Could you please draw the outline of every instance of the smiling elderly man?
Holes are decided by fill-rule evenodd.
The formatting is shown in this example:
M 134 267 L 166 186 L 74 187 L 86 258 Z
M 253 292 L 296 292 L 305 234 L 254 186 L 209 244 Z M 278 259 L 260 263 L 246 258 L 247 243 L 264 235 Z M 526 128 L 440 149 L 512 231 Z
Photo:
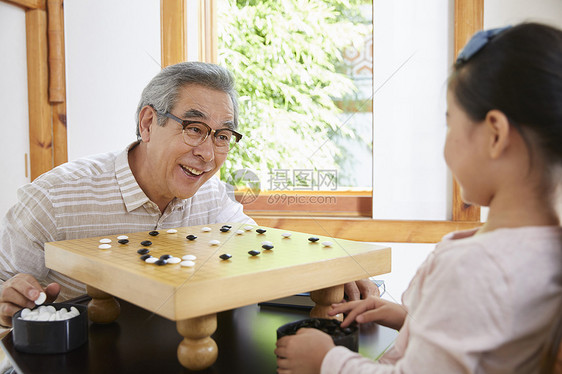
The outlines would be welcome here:
M 57 298 L 66 299 L 86 293 L 84 285 L 45 267 L 44 250 L 45 242 L 224 222 L 255 222 L 243 213 L 242 206 L 228 197 L 225 184 L 213 176 L 224 162 L 229 151 L 243 136 L 237 132 L 238 110 L 234 80 L 228 71 L 216 65 L 193 62 L 187 62 L 167 67 L 154 77 L 144 90 L 137 111 L 137 141 L 120 152 L 96 155 L 62 165 L 41 176 L 18 191 L 19 202 L 9 210 L 0 228 L 0 277 L 3 281 L 0 297 L 0 325 L 11 326 L 11 315 L 22 308 L 35 306 L 34 302 L 42 290 L 46 293 L 48 302 Z
M 11 326 L 11 316 L 23 307 L 33 308 L 42 290 L 47 296 L 47 303 L 59 298 L 64 300 L 86 293 L 85 285 L 45 267 L 44 243 L 54 241 L 226 222 L 256 223 L 245 215 L 241 205 L 229 198 L 225 184 L 213 176 L 223 164 L 229 151 L 243 136 L 236 131 L 238 122 L 238 107 L 233 78 L 227 70 L 216 65 L 197 62 L 185 62 L 165 68 L 155 76 L 143 91 L 137 111 L 137 141 L 120 152 L 97 155 L 64 164 L 44 174 L 18 191 L 19 202 L 9 210 L 0 228 L 0 278 L 3 282 L 0 292 L 0 325 Z M 378 293 L 378 288 L 367 279 L 345 284 L 345 291 L 350 301 Z

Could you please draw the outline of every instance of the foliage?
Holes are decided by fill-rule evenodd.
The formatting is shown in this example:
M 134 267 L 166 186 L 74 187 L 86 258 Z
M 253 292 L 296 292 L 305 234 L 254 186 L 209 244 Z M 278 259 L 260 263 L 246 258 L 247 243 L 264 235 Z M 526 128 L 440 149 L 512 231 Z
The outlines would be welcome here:
M 337 169 L 336 160 L 343 155 L 332 139 L 335 135 L 353 138 L 355 132 L 344 125 L 338 117 L 341 112 L 333 102 L 355 92 L 353 82 L 344 74 L 340 72 L 343 62 L 342 51 L 351 44 L 359 47 L 365 34 L 370 32 L 368 25 L 362 23 L 357 7 L 366 0 L 223 0 L 219 17 L 219 63 L 229 69 L 236 77 L 240 108 L 240 129 L 244 136 L 239 146 L 232 150 L 222 174 L 231 175 L 238 169 L 249 168 L 263 174 L 275 169 Z

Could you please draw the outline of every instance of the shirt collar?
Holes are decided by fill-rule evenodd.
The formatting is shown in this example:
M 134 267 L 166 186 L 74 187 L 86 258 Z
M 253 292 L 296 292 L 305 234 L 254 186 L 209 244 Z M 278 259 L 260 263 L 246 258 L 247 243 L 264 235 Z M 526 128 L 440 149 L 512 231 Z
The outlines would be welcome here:
M 130 168 L 128 160 L 128 152 L 140 143 L 140 141 L 135 141 L 127 146 L 123 151 L 118 154 L 115 160 L 115 169 L 116 177 L 124 203 L 128 212 L 130 212 L 148 203 L 153 204 L 155 209 L 159 208 L 150 200 L 139 186 Z M 182 199 L 174 198 L 169 204 L 167 210 L 173 211 L 179 207 L 183 207 L 189 199 Z
M 130 168 L 128 160 L 128 152 L 135 146 L 139 144 L 139 140 L 127 146 L 123 151 L 118 154 L 115 160 L 115 169 L 116 177 L 124 203 L 128 212 L 130 212 L 150 201 L 149 199 L 139 186 Z

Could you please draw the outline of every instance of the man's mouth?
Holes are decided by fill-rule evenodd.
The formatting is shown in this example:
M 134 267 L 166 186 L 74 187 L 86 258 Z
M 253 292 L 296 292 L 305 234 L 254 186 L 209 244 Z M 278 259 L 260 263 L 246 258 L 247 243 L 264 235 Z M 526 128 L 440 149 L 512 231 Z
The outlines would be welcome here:
M 191 168 L 191 167 L 183 165 L 180 165 L 184 172 L 186 174 L 190 176 L 199 176 L 204 173 L 204 171 Z

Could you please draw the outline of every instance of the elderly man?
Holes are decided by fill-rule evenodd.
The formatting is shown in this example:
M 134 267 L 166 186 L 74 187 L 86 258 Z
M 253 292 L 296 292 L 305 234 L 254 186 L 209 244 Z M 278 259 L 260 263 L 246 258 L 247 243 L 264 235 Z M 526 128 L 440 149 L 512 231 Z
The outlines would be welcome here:
M 58 298 L 66 299 L 86 293 L 85 285 L 45 267 L 43 243 L 53 241 L 226 222 L 255 222 L 243 213 L 242 206 L 228 197 L 225 184 L 213 176 L 223 164 L 229 151 L 243 136 L 237 132 L 238 110 L 234 80 L 228 71 L 216 65 L 196 62 L 185 62 L 165 68 L 155 76 L 143 91 L 137 111 L 137 140 L 121 152 L 97 155 L 64 164 L 46 173 L 18 191 L 19 202 L 9 210 L 0 228 L 0 278 L 3 282 L 0 294 L 0 325 L 10 326 L 12 314 L 25 307 L 33 308 L 41 291 L 46 293 L 48 303 Z M 371 294 L 378 294 L 378 288 L 367 279 L 346 285 L 346 293 L 351 300 Z
M 10 327 L 12 315 L 21 308 L 33 306 L 41 291 L 46 292 L 48 302 L 57 298 L 66 299 L 85 293 L 85 285 L 45 267 L 43 246 L 45 242 L 148 230 L 225 222 L 254 222 L 243 213 L 242 206 L 228 197 L 225 184 L 212 176 L 217 172 L 225 160 L 229 151 L 243 136 L 237 132 L 238 110 L 233 78 L 227 70 L 216 65 L 201 63 L 187 62 L 167 67 L 154 77 L 144 90 L 137 111 L 137 141 L 120 152 L 97 155 L 65 164 L 46 173 L 18 191 L 19 202 L 9 210 L 0 228 L 0 277 L 3 281 L 0 297 L 0 324 Z

